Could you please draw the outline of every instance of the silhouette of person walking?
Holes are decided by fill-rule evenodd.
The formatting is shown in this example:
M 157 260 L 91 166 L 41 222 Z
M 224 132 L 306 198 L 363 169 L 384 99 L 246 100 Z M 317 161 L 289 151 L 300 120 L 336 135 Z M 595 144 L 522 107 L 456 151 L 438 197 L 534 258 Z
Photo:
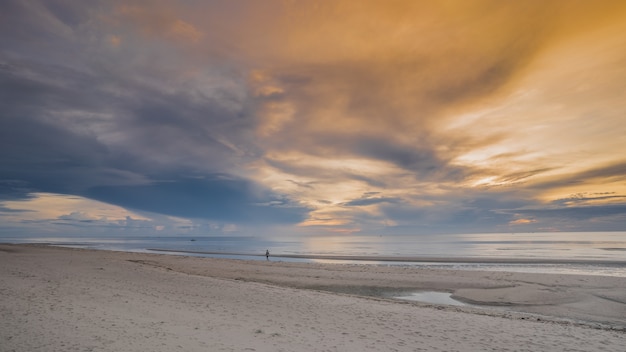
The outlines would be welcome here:
M 270 253 L 269 250 L 266 250 L 265 257 L 266 255 L 266 260 L 269 260 Z

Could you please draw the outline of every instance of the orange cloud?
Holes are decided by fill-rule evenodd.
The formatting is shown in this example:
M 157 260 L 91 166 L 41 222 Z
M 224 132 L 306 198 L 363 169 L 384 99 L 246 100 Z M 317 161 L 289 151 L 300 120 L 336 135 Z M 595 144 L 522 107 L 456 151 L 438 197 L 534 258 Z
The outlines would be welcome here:
M 181 39 L 186 40 L 192 42 L 197 42 L 202 39 L 203 35 L 196 27 L 189 23 L 183 21 L 178 19 L 173 22 L 168 30 L 169 35 L 176 39 Z
M 121 38 L 120 37 L 115 35 L 111 35 L 110 37 L 109 35 L 108 41 L 111 46 L 115 48 L 119 46 L 121 42 Z
M 523 219 L 519 219 L 509 222 L 510 225 L 523 225 L 535 223 L 538 222 L 534 219 L 530 219 L 522 218 Z
M 349 222 L 351 210 L 316 203 L 321 198 L 335 204 L 345 203 L 371 190 L 421 199 L 477 188 L 485 192 L 518 192 L 525 197 L 549 202 L 574 192 L 614 191 L 626 194 L 622 179 L 601 177 L 563 184 L 558 182 L 570 175 L 622 162 L 624 119 L 624 82 L 626 1 L 527 1 L 507 2 L 487 0 L 461 1 L 367 1 L 353 0 L 292 2 L 267 0 L 262 2 L 227 2 L 217 6 L 208 2 L 195 8 L 169 2 L 157 2 L 148 7 L 126 2 L 117 13 L 141 33 L 175 44 L 179 40 L 186 43 L 183 68 L 208 61 L 237 72 L 247 89 L 249 114 L 254 115 L 256 142 L 264 156 L 248 165 L 257 179 L 275 189 L 286 190 L 319 209 L 305 225 L 342 224 Z M 308 188 L 297 187 L 285 180 L 316 185 Z M 514 226 L 533 222 L 529 218 L 511 221 Z
M 138 27 L 143 34 L 176 41 L 183 41 L 191 43 L 199 42 L 203 37 L 202 31 L 192 24 L 177 17 L 177 12 L 169 5 L 165 5 L 161 3 L 154 3 L 149 6 L 133 5 L 125 4 L 117 7 L 117 15 Z

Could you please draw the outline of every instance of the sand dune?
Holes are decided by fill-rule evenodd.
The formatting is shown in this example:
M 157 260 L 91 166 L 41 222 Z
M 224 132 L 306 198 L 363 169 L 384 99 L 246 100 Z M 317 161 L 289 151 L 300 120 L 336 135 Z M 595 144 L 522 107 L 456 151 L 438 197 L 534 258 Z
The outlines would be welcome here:
M 626 278 L 443 270 L 397 267 L 244 261 L 147 254 L 98 251 L 24 245 L 0 245 L 0 351 L 369 351 L 623 351 L 626 326 Z M 489 304 L 490 308 L 440 306 L 389 299 L 392 295 L 416 290 L 450 291 L 458 299 L 477 304 Z

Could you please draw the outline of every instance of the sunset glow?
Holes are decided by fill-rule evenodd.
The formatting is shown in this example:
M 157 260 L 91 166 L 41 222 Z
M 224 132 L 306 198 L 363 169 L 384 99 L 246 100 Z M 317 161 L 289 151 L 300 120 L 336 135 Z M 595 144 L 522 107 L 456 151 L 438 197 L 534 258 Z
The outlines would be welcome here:
M 376 234 L 626 230 L 626 2 L 622 1 L 308 1 L 150 1 L 32 1 L 5 1 L 0 7 L 0 231 L 39 231 L 64 219 L 83 231 L 103 225 L 99 220 L 140 221 L 146 233 L 165 230 L 177 233 L 255 232 Z

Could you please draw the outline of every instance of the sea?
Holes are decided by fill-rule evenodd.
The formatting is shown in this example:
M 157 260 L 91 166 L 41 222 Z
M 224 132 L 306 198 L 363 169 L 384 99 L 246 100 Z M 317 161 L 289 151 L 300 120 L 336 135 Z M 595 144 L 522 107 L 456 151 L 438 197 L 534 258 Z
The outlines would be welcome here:
M 36 236 L 12 237 L 0 235 L 0 243 L 35 243 L 66 247 L 121 251 L 252 260 L 269 260 L 265 256 L 266 249 L 270 251 L 269 261 L 312 262 L 359 265 L 398 265 L 428 267 L 437 269 L 480 270 L 519 272 L 598 275 L 605 276 L 626 277 L 626 232 L 550 232 L 546 233 L 487 233 L 465 234 L 409 235 L 281 235 L 267 237 L 245 236 L 116 236 L 102 237 L 83 236 L 63 237 L 40 237 Z

